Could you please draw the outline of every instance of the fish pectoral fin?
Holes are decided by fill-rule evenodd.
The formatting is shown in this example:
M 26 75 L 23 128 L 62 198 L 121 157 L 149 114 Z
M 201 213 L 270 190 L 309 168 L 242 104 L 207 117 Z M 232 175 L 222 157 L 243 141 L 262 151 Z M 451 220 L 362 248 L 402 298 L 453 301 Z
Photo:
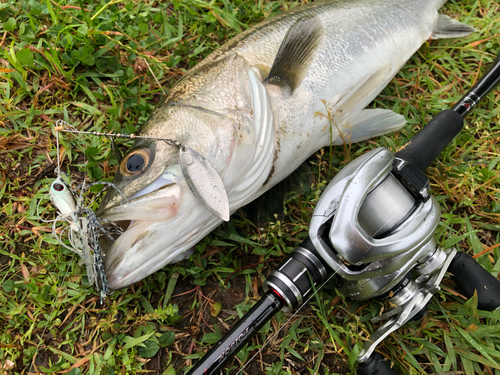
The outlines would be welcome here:
M 387 133 L 401 129 L 406 123 L 405 117 L 390 110 L 384 109 L 366 109 L 348 117 L 344 125 L 339 127 L 338 131 L 342 132 L 343 136 L 339 138 L 337 143 L 341 145 L 344 141 L 351 143 L 358 142 Z
M 286 87 L 290 89 L 292 93 L 302 80 L 307 72 L 309 65 L 324 34 L 324 27 L 321 21 L 318 17 L 306 17 L 298 20 L 287 32 L 280 46 L 272 67 L 264 83 L 274 84 L 282 87 Z
M 466 24 L 460 22 L 448 16 L 443 14 L 439 14 L 437 22 L 433 29 L 431 37 L 432 39 L 449 38 L 454 38 L 466 36 L 473 32 L 477 32 L 475 28 Z

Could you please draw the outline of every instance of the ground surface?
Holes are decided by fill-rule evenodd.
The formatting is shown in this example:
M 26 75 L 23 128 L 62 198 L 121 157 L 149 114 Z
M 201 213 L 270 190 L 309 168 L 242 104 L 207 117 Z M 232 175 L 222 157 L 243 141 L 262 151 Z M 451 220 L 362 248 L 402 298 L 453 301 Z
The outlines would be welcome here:
M 43 222 L 57 216 L 46 196 L 56 168 L 55 120 L 63 119 L 80 129 L 134 133 L 147 119 L 162 93 L 147 65 L 167 91 L 192 66 L 226 40 L 263 19 L 308 1 L 290 1 L 194 0 L 163 2 L 126 0 L 100 1 L 59 0 L 0 2 L 0 336 L 0 371 L 9 374 L 47 373 L 94 374 L 184 373 L 258 298 L 263 280 L 306 235 L 315 202 L 332 177 L 350 160 L 375 147 L 383 146 L 395 151 L 438 112 L 453 105 L 500 51 L 500 7 L 495 0 L 449 2 L 442 11 L 475 27 L 479 31 L 463 39 L 426 42 L 371 106 L 392 109 L 409 119 L 403 131 L 357 145 L 324 149 L 309 159 L 310 188 L 300 188 L 286 202 L 284 215 L 256 224 L 243 209 L 199 244 L 190 260 L 168 267 L 127 289 L 116 292 L 100 304 L 98 294 L 88 284 L 85 269 L 74 254 L 60 246 L 51 234 L 52 223 Z M 441 247 L 456 247 L 475 255 L 478 262 L 496 277 L 500 269 L 500 179 L 498 169 L 500 158 L 499 91 L 495 91 L 468 117 L 466 127 L 428 172 L 433 191 L 442 206 L 442 219 L 436 235 Z M 377 327 L 368 321 L 382 311 L 382 302 L 371 301 L 359 303 L 342 299 L 330 284 L 295 316 L 279 313 L 229 365 L 227 373 L 236 373 L 246 361 L 245 374 L 286 373 L 356 374 L 355 359 L 364 341 Z M 477 310 L 475 300 L 464 301 L 447 275 L 424 320 L 409 323 L 392 335 L 378 349 L 403 373 L 500 374 L 500 315 Z M 66 136 L 61 139 L 61 165 L 76 187 L 85 178 L 92 181 L 112 178 L 117 164 L 107 139 Z M 259 347 L 278 330 L 282 329 L 260 353 Z M 128 143 L 120 141 L 120 148 L 126 151 Z

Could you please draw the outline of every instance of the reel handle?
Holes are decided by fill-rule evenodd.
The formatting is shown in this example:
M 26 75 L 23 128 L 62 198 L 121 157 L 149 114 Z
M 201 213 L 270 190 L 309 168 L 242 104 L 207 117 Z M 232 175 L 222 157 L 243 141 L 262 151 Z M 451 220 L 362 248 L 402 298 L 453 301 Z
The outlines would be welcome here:
M 374 352 L 367 361 L 358 365 L 358 374 L 363 375 L 397 375 L 401 374 L 394 368 L 391 368 L 391 364 L 384 358 L 382 354 Z
M 464 296 L 471 298 L 476 290 L 478 297 L 478 308 L 482 310 L 492 311 L 500 308 L 500 281 L 493 276 L 480 265 L 469 254 L 462 252 L 458 252 L 448 268 L 448 272 L 452 274 L 452 279 L 457 285 Z
M 477 82 L 462 99 L 459 100 L 451 110 L 442 111 L 411 139 L 395 156 L 409 162 L 422 171 L 425 171 L 436 158 L 463 128 L 463 117 L 472 110 L 475 105 L 491 91 L 493 90 L 500 81 L 500 54 L 492 64 L 490 68 Z

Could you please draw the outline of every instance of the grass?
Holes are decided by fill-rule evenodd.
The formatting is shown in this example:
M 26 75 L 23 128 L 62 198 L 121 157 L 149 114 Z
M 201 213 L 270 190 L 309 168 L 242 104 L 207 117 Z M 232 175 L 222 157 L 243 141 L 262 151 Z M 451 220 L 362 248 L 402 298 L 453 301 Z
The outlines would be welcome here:
M 286 204 L 284 217 L 257 228 L 242 211 L 199 243 L 191 259 L 168 267 L 127 289 L 115 292 L 101 307 L 98 294 L 87 284 L 86 272 L 73 254 L 57 245 L 51 233 L 51 225 L 40 220 L 36 206 L 45 220 L 56 215 L 46 196 L 54 171 L 56 155 L 53 125 L 58 118 L 90 130 L 134 133 L 147 119 L 162 93 L 149 71 L 148 64 L 163 87 L 170 88 L 182 74 L 226 40 L 262 19 L 301 3 L 292 1 L 194 0 L 164 2 L 146 1 L 23 0 L 0 3 L 0 239 L 0 374 L 51 373 L 90 374 L 181 373 L 258 299 L 258 287 L 273 268 L 306 234 L 315 202 L 330 180 L 346 162 L 380 145 L 396 151 L 436 113 L 452 105 L 500 51 L 500 6 L 493 0 L 449 2 L 443 11 L 477 28 L 478 32 L 466 38 L 427 42 L 374 102 L 373 107 L 390 108 L 409 119 L 404 130 L 347 148 L 324 149 L 308 160 L 315 178 L 311 190 L 294 196 Z M 443 213 L 436 236 L 441 245 L 480 255 L 476 260 L 496 277 L 500 269 L 500 198 L 499 153 L 500 127 L 499 91 L 495 91 L 467 118 L 467 126 L 427 172 Z M 330 284 L 289 322 L 286 314 L 279 313 L 229 366 L 234 373 L 262 345 L 271 332 L 287 325 L 246 368 L 247 372 L 356 374 L 355 360 L 365 338 L 376 328 L 368 321 L 380 312 L 381 302 L 351 302 L 337 295 Z M 379 349 L 403 373 L 465 373 L 500 374 L 500 334 L 498 313 L 477 310 L 475 298 L 465 302 L 447 276 L 422 321 L 409 323 L 385 340 Z M 117 162 L 106 139 L 64 136 L 61 142 L 63 167 L 74 183 L 112 178 Z

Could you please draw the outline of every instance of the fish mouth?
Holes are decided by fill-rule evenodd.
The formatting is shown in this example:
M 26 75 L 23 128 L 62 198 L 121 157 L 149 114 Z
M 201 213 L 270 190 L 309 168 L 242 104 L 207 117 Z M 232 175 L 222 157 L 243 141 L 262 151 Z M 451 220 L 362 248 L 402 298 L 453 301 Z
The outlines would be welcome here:
M 182 197 L 182 190 L 180 184 L 170 184 L 161 188 L 125 202 L 123 200 L 119 203 L 109 207 L 99 208 L 98 215 L 104 223 L 105 229 L 109 231 L 114 241 L 108 236 L 104 235 L 100 236 L 100 245 L 104 255 L 104 263 L 109 289 L 118 289 L 128 286 L 136 281 L 132 274 L 132 281 L 128 282 L 134 262 L 140 268 L 142 263 L 148 263 L 144 256 L 138 257 L 129 254 L 129 250 L 142 240 L 141 238 L 147 236 L 148 230 L 155 223 L 168 221 L 176 216 Z
M 187 258 L 190 254 L 189 250 L 222 221 L 207 211 L 196 199 L 183 182 L 172 184 L 145 195 L 112 207 L 106 208 L 98 212 L 99 217 L 113 226 L 125 229 L 121 234 L 113 236 L 116 240 L 112 241 L 106 236 L 101 236 L 100 244 L 104 254 L 104 265 L 109 289 L 115 290 L 127 287 L 141 280 L 160 269 L 167 264 L 176 262 Z

